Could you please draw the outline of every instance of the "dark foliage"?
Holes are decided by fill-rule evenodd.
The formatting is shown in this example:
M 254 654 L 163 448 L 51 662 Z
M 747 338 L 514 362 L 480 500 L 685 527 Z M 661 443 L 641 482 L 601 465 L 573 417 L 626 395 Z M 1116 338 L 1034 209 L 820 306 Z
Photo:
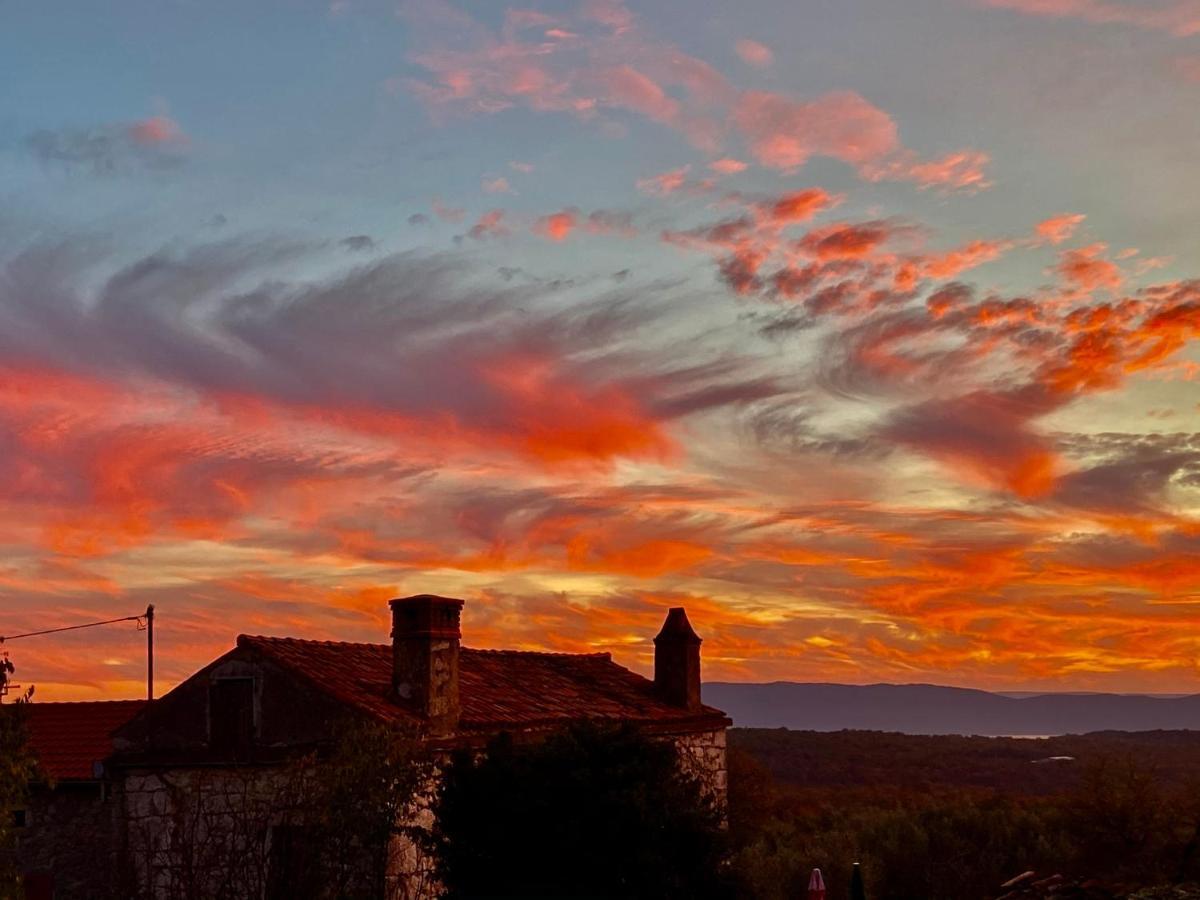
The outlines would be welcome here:
M 362 897 L 399 897 L 399 886 L 388 881 L 390 847 L 396 838 L 404 838 L 416 845 L 424 843 L 425 830 L 413 824 L 415 803 L 429 779 L 431 768 L 420 745 L 396 734 L 391 728 L 372 723 L 348 722 L 327 754 L 300 759 L 290 779 L 294 796 L 289 821 L 293 830 L 280 833 L 288 846 L 280 850 L 273 869 L 286 874 L 269 885 L 269 894 L 287 900 Z
M 38 773 L 37 763 L 30 747 L 27 720 L 27 705 L 33 692 L 29 690 L 14 701 L 0 706 L 0 897 L 13 898 L 23 896 L 17 857 L 17 830 L 15 826 L 18 811 L 24 808 L 28 794 L 28 786 Z M 11 672 L 11 665 L 5 673 Z
M 730 744 L 730 817 L 741 896 L 764 898 L 801 897 L 811 867 L 821 866 L 834 899 L 851 895 L 851 863 L 861 859 L 867 896 L 874 900 L 982 900 L 999 896 L 1001 883 L 1026 870 L 1102 883 L 1118 898 L 1149 886 L 1184 882 L 1200 878 L 1200 785 L 1193 780 L 1200 735 L 1188 733 L 1098 734 L 1032 742 L 982 738 L 922 737 L 866 732 L 814 733 L 734 730 Z M 1071 761 L 1037 762 L 1058 754 L 1075 756 Z
M 725 836 L 719 813 L 707 799 L 700 783 L 680 770 L 675 749 L 668 743 L 650 740 L 633 729 L 578 725 L 538 743 L 517 744 L 507 735 L 492 741 L 483 756 L 458 753 L 447 769 L 440 792 L 434 836 L 440 860 L 440 875 L 450 897 L 699 898 L 729 896 L 724 870 Z

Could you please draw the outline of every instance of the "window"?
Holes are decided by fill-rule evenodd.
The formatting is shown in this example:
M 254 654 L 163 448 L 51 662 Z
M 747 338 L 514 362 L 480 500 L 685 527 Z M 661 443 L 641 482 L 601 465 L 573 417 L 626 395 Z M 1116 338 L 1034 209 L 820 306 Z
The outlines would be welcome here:
M 13 825 L 14 829 L 22 829 L 28 827 L 28 815 L 26 809 L 15 809 L 13 812 Z
M 231 754 L 235 758 L 243 758 L 248 755 L 254 739 L 255 724 L 254 709 L 254 679 L 249 677 L 217 678 L 209 687 L 209 735 L 211 748 L 216 751 Z

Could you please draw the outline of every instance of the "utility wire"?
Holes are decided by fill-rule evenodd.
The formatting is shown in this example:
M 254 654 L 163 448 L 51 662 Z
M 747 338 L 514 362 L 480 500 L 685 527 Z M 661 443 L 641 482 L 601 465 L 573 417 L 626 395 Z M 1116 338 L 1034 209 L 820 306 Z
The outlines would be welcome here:
M 0 644 L 13 640 L 30 637 L 100 626 L 122 622 L 133 621 L 140 623 L 147 617 L 144 615 L 122 617 L 101 621 L 49 629 L 8 636 L 0 635 Z

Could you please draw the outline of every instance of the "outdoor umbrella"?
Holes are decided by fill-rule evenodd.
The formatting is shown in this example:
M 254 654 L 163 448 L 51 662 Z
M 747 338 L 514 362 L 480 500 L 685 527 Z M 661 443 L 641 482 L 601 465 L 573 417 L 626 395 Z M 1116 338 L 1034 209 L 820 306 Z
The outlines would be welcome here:
M 807 892 L 807 900 L 826 900 L 826 886 L 821 872 L 819 868 L 814 868 L 810 876 Z

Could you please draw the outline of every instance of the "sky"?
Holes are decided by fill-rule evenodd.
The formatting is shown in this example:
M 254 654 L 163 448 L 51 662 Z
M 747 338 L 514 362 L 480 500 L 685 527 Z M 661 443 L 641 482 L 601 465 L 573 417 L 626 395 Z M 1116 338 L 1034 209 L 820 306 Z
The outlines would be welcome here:
M 1009 690 L 1200 691 L 1200 14 L 1198 0 L 681 0 L 514 3 L 455 0 L 0 2 L 0 635 L 157 611 L 157 688 L 166 690 L 250 633 L 386 642 L 388 598 L 426 592 L 463 597 L 467 646 L 607 652 L 645 674 L 666 608 L 683 605 L 702 638 L 706 679 L 927 682 Z M 46 700 L 136 697 L 144 691 L 144 636 L 130 623 L 5 643 L 21 682 Z

